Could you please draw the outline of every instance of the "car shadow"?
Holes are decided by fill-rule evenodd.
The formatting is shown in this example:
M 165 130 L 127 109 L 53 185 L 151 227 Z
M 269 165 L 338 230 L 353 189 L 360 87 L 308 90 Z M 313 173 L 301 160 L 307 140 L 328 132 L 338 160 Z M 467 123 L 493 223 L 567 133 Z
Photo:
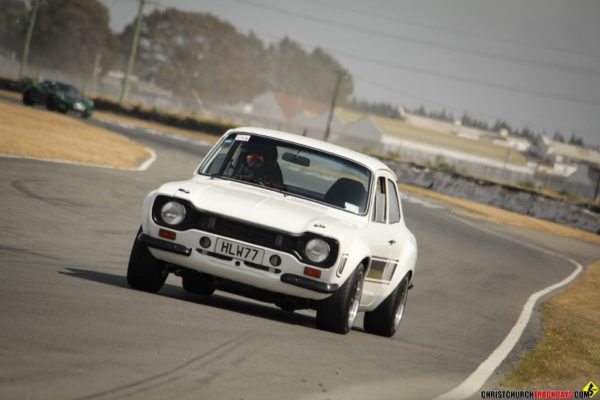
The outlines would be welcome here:
M 184 291 L 182 287 L 166 283 L 163 287 L 156 295 L 193 303 L 209 307 L 217 308 L 270 320 L 284 323 L 292 325 L 298 325 L 315 329 L 315 318 L 310 316 L 284 311 L 274 307 L 223 296 L 218 294 L 214 294 L 208 297 L 198 295 Z M 125 276 L 92 270 L 88 270 L 69 267 L 65 267 L 65 271 L 58 271 L 58 273 L 67 276 L 118 287 L 130 290 L 136 290 L 129 287 Z

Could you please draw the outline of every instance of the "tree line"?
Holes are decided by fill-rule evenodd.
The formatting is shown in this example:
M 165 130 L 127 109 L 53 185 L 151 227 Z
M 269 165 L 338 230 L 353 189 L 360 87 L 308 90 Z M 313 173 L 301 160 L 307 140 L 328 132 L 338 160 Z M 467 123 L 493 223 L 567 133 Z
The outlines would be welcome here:
M 471 117 L 466 112 L 458 119 L 463 127 L 464 126 L 483 130 L 487 130 L 498 133 L 504 129 L 515 135 L 532 140 L 537 136 L 536 132 L 526 126 L 520 129 L 514 128 L 506 121 L 502 119 L 497 119 L 492 125 L 487 121 Z M 427 111 L 423 105 L 410 111 L 413 114 L 454 123 L 457 119 L 452 113 L 448 113 L 444 108 L 440 111 Z M 566 143 L 574 145 L 585 146 L 583 138 L 579 137 L 572 131 L 567 141 L 566 135 L 559 131 L 557 131 L 553 134 L 552 139 L 557 142 Z
M 134 73 L 140 79 L 153 82 L 172 91 L 184 98 L 193 98 L 199 95 L 205 103 L 218 104 L 245 101 L 267 90 L 272 90 L 311 98 L 327 103 L 331 100 L 337 75 L 343 75 L 338 94 L 343 103 L 353 94 L 353 81 L 349 72 L 331 55 L 319 48 L 310 51 L 288 38 L 266 44 L 253 33 L 243 34 L 232 25 L 209 14 L 167 8 L 155 10 L 144 17 L 139 43 Z M 32 35 L 29 62 L 35 65 L 85 77 L 94 75 L 98 60 L 103 74 L 111 70 L 123 71 L 130 51 L 135 23 L 134 19 L 118 34 L 110 30 L 109 10 L 99 0 L 39 0 L 39 4 L 35 27 Z M 20 57 L 24 45 L 31 9 L 23 0 L 4 0 L 0 13 L 0 46 L 6 58 L 13 53 Z

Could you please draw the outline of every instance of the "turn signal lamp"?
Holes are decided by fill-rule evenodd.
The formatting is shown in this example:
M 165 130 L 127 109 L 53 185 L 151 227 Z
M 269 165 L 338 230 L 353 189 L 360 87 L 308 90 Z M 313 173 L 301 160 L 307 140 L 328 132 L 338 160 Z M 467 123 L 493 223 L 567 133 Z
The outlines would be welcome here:
M 306 275 L 315 278 L 320 278 L 321 276 L 321 270 L 314 268 L 313 268 L 306 266 L 304 269 L 304 275 Z
M 176 238 L 176 234 L 175 232 L 164 229 L 160 229 L 159 232 L 159 236 L 163 238 L 171 240 L 175 240 Z

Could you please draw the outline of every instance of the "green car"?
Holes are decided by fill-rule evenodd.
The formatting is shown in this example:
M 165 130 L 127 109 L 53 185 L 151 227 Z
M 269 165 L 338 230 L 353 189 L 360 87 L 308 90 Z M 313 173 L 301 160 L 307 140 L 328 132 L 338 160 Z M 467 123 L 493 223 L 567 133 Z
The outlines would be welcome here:
M 77 113 L 84 118 L 89 118 L 92 113 L 94 105 L 93 101 L 84 97 L 74 86 L 58 81 L 43 81 L 26 89 L 23 94 L 22 100 L 25 105 L 32 106 L 36 104 L 44 104 L 48 110 L 66 113 L 70 111 Z

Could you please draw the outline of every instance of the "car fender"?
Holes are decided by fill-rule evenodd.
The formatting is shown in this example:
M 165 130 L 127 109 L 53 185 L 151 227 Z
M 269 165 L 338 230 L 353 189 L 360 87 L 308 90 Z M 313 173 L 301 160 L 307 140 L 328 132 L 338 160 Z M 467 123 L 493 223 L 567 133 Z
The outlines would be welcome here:
M 144 199 L 142 209 L 142 230 L 144 233 L 148 233 L 148 225 L 152 219 L 152 207 L 155 199 L 156 199 L 159 190 L 154 190 L 149 192 Z
M 339 263 L 335 266 L 336 270 L 336 274 L 340 280 L 340 286 L 344 284 L 345 282 L 352 274 L 360 264 L 364 264 L 365 271 L 365 275 L 370 264 L 371 254 L 368 245 L 357 236 L 347 239 L 350 244 L 341 249 L 342 256 Z M 342 266 L 342 258 L 346 258 L 345 261 Z

